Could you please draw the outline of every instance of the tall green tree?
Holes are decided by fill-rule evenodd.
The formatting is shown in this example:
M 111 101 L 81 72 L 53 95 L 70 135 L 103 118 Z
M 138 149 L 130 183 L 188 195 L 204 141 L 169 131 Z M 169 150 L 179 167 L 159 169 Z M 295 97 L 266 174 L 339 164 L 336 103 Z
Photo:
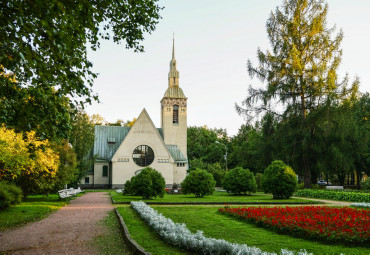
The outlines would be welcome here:
M 348 92 L 347 85 L 348 78 L 346 76 L 342 82 L 338 81 L 337 69 L 341 61 L 342 51 L 339 47 L 343 37 L 343 33 L 334 34 L 334 28 L 328 28 L 326 19 L 328 11 L 328 5 L 322 0 L 285 0 L 282 6 L 277 8 L 275 12 L 272 12 L 266 24 L 268 37 L 272 48 L 264 54 L 259 48 L 257 53 L 259 65 L 255 68 L 249 59 L 247 64 L 250 77 L 257 76 L 261 81 L 266 83 L 265 87 L 257 89 L 250 86 L 247 98 L 242 102 L 242 106 L 235 105 L 239 114 L 244 114 L 250 117 L 255 113 L 266 111 L 276 112 L 275 103 L 282 105 L 284 114 L 299 116 L 301 120 L 296 127 L 300 132 L 302 138 L 299 142 L 302 149 L 302 159 L 305 187 L 311 187 L 311 164 L 310 160 L 311 138 L 315 131 L 311 122 L 307 117 L 310 111 L 315 110 L 330 97 L 338 97 Z M 358 83 L 358 79 L 353 84 L 354 90 Z
M 69 140 L 76 155 L 78 163 L 78 167 L 77 180 L 79 180 L 84 177 L 86 173 L 91 167 L 93 163 L 93 159 L 92 150 L 94 143 L 94 139 L 95 135 L 94 130 L 95 122 L 94 124 L 94 119 L 84 112 L 85 111 L 79 110 L 73 117 L 71 125 L 73 127 L 69 136 Z
M 40 129 L 39 136 L 46 134 L 50 139 L 55 135 L 61 135 L 64 139 L 69 131 L 63 132 L 63 127 L 67 128 L 68 117 L 63 109 L 66 97 L 71 98 L 66 102 L 73 106 L 90 102 L 99 98 L 92 92 L 93 80 L 98 75 L 91 71 L 92 64 L 87 57 L 87 49 L 97 50 L 100 45 L 99 40 L 112 38 L 115 43 L 125 42 L 127 48 L 131 48 L 137 51 L 143 51 L 143 47 L 140 43 L 144 38 L 144 34 L 153 32 L 160 17 L 159 12 L 162 8 L 157 5 L 157 0 L 132 0 L 78 1 L 40 0 L 28 1 L 10 0 L 0 4 L 0 104 L 1 122 L 20 130 L 25 131 Z M 18 124 L 19 116 L 23 118 L 22 122 Z M 39 128 L 36 123 L 41 123 Z

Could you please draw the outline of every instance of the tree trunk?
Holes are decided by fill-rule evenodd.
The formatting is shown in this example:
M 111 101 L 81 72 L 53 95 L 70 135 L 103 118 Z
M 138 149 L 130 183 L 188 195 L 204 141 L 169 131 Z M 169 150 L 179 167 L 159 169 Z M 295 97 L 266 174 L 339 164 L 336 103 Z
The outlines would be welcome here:
M 311 171 L 309 161 L 309 146 L 305 145 L 304 146 L 302 142 L 303 150 L 303 160 L 304 180 L 304 188 L 311 188 Z M 304 130 L 306 127 L 307 126 L 306 119 L 307 112 L 305 106 L 305 101 L 304 94 L 302 91 L 301 96 L 301 104 L 302 124 L 301 131 L 303 135 L 304 138 Z M 301 83 L 302 85 L 303 81 L 301 78 Z

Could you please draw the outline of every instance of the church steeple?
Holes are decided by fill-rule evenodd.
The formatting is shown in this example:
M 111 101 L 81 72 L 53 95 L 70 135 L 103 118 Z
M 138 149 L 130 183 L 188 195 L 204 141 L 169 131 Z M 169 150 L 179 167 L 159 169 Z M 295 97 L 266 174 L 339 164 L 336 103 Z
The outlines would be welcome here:
M 179 85 L 179 73 L 177 69 L 175 57 L 175 53 L 174 38 L 173 39 L 173 45 L 172 54 L 172 58 L 170 62 L 170 70 L 168 75 L 169 83 L 169 87 L 178 87 Z

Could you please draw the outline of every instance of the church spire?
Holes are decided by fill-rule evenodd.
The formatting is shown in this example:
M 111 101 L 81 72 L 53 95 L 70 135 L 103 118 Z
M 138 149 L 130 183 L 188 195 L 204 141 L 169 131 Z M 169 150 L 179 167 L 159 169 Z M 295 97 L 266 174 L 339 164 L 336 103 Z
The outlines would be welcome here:
M 174 38 L 173 39 L 173 45 L 172 54 L 172 58 L 170 62 L 170 70 L 168 75 L 169 81 L 169 87 L 179 86 L 179 73 L 177 69 L 175 57 L 175 53 Z

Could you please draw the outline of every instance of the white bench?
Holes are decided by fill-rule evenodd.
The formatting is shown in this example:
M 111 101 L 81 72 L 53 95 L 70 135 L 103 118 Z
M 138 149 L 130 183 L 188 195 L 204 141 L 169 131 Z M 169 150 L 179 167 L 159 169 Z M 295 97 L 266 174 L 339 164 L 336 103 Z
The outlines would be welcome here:
M 74 188 L 59 190 L 58 193 L 60 198 L 62 199 L 71 197 L 76 195 L 82 192 L 85 192 L 83 191 L 82 191 L 80 187 L 78 189 L 74 189 Z
M 343 186 L 326 186 L 326 189 L 331 190 L 343 190 L 344 189 Z

